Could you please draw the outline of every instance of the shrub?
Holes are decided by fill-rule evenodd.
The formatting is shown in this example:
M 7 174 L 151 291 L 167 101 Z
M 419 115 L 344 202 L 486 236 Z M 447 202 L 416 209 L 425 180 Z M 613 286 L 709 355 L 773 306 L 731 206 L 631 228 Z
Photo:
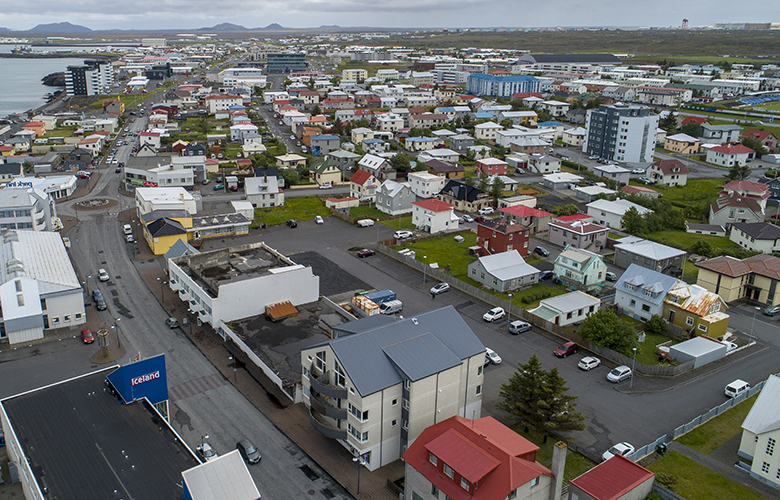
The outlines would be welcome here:
M 647 329 L 650 333 L 655 334 L 659 334 L 665 331 L 666 323 L 663 318 L 656 314 L 655 313 L 647 323 Z

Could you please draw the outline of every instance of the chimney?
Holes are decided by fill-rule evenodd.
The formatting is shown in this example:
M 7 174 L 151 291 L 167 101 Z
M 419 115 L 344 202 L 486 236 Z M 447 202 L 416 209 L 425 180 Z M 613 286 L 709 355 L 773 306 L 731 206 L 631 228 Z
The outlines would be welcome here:
M 552 462 L 551 466 L 551 470 L 553 477 L 553 483 L 550 490 L 549 500 L 560 500 L 561 496 L 563 479 L 567 450 L 566 442 L 560 441 L 554 445 Z

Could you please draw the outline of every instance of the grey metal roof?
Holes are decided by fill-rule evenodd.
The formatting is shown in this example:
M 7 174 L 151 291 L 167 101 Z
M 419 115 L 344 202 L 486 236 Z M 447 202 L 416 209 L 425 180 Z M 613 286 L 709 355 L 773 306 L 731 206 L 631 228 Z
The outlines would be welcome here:
M 19 276 L 25 276 L 38 282 L 39 292 L 42 296 L 47 294 L 79 290 L 81 285 L 73 268 L 60 234 L 46 231 L 20 230 L 3 230 L 0 235 L 0 283 L 5 283 Z M 24 270 L 16 271 L 9 264 L 18 260 Z
M 193 500 L 256 500 L 260 498 L 260 494 L 238 450 L 234 450 L 217 458 L 182 472 L 182 477 L 186 483 Z
M 332 327 L 334 331 L 334 337 L 338 337 L 344 334 L 351 334 L 360 333 L 395 321 L 392 317 L 382 314 L 378 314 L 371 316 Z M 340 335 L 335 335 L 336 331 Z
M 580 291 L 574 291 L 565 294 L 545 299 L 540 302 L 540 307 L 543 306 L 549 309 L 556 310 L 560 312 L 566 312 L 576 310 L 593 305 L 599 306 L 600 302 L 600 299 Z
M 513 250 L 482 257 L 478 259 L 488 273 L 493 276 L 502 281 L 506 281 L 515 278 L 521 277 L 541 272 L 540 270 L 526 263 L 517 250 Z
M 732 227 L 738 229 L 750 237 L 760 240 L 775 240 L 780 239 L 780 227 L 770 223 L 764 222 L 749 223 L 741 222 L 732 224 Z
M 197 249 L 182 239 L 177 239 L 176 241 L 169 249 L 165 254 L 166 264 L 168 259 L 173 258 L 180 257 L 186 255 L 196 254 L 200 253 Z
M 642 300 L 656 304 L 660 304 L 665 297 L 667 292 L 678 282 L 676 278 L 640 266 L 632 263 L 619 279 L 615 286 L 616 293 L 623 293 L 634 296 L 640 296 Z M 629 285 L 633 285 L 636 288 L 632 290 Z M 653 292 L 646 295 L 646 291 Z M 654 292 L 657 296 L 652 296 Z
M 742 428 L 751 432 L 757 435 L 780 429 L 780 385 L 780 377 L 774 375 L 770 375 L 754 404 L 743 423 Z
M 436 373 L 448 364 L 448 360 L 463 360 L 484 352 L 484 346 L 454 308 L 446 306 L 364 331 L 360 333 L 330 340 L 321 345 L 329 345 L 346 373 L 362 397 L 403 382 L 403 369 L 418 378 Z M 436 337 L 417 342 L 404 342 L 425 335 Z M 450 354 L 441 354 L 440 350 L 447 350 Z M 411 367 L 412 363 L 418 363 L 420 367 Z
M 657 261 L 676 257 L 687 254 L 685 251 L 658 243 L 646 240 L 640 239 L 629 241 L 625 239 L 613 247 L 618 249 Z

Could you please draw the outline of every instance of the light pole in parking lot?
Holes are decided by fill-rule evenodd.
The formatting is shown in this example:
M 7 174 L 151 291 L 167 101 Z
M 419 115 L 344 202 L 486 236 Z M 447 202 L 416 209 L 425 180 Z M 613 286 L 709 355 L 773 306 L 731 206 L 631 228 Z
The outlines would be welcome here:
M 511 320 L 511 311 L 513 294 L 509 293 L 508 295 L 509 299 L 509 304 L 507 316 L 507 327 L 509 327 Z
M 352 460 L 358 464 L 358 471 L 357 484 L 356 495 L 359 495 L 360 483 L 360 469 L 368 463 L 365 460 L 365 455 L 355 455 Z
M 424 258 L 424 279 L 423 283 L 425 286 L 426 282 L 427 266 L 427 255 L 425 255 Z
M 754 310 L 754 314 L 749 336 L 749 344 L 753 342 L 753 332 L 755 324 L 756 315 L 757 313 L 760 309 L 760 307 L 755 307 Z
M 157 278 L 157 279 L 161 284 L 161 302 L 164 303 L 164 287 L 167 282 L 165 281 L 160 277 Z
M 635 363 L 637 348 L 635 347 L 631 349 L 633 350 L 632 370 L 631 373 L 630 388 L 634 387 L 633 386 L 634 371 L 635 367 Z

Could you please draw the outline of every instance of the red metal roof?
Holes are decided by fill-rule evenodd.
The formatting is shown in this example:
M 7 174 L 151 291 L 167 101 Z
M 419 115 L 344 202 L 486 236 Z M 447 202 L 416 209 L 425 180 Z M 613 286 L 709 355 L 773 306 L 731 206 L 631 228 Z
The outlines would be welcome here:
M 615 500 L 654 476 L 652 472 L 620 455 L 617 455 L 569 482 L 597 500 Z
M 593 217 L 586 214 L 578 213 L 573 215 L 563 216 L 558 217 L 554 220 L 565 222 L 571 222 L 579 220 L 592 219 Z
M 442 212 L 450 210 L 454 208 L 454 205 L 445 202 L 440 200 L 431 198 L 411 203 L 425 209 L 430 210 L 434 212 Z
M 757 182 L 741 180 L 735 180 L 727 183 L 723 186 L 723 190 L 728 191 L 751 191 L 759 193 L 767 193 L 769 190 L 769 185 Z
M 755 151 L 741 144 L 734 144 L 736 145 L 728 144 L 721 145 L 711 148 L 711 150 L 729 155 L 751 153 L 755 153 Z
M 551 476 L 551 471 L 534 460 L 538 447 L 490 416 L 472 421 L 462 417 L 455 416 L 427 428 L 414 442 L 403 456 L 404 460 L 453 500 L 490 500 L 506 498 L 509 493 L 543 475 Z M 443 469 L 445 463 L 455 471 L 452 478 L 444 474 Z M 462 488 L 460 483 L 461 477 L 469 482 L 469 492 Z M 431 464 L 430 454 L 437 456 L 437 465 Z
M 514 215 L 518 217 L 527 217 L 531 216 L 538 217 L 542 217 L 551 216 L 552 214 L 543 211 L 538 209 L 529 207 L 522 205 L 515 205 L 517 206 L 508 207 L 500 209 L 500 211 L 506 213 Z
M 370 178 L 372 174 L 364 170 L 357 170 L 350 179 L 350 181 L 360 185 L 364 185 Z

